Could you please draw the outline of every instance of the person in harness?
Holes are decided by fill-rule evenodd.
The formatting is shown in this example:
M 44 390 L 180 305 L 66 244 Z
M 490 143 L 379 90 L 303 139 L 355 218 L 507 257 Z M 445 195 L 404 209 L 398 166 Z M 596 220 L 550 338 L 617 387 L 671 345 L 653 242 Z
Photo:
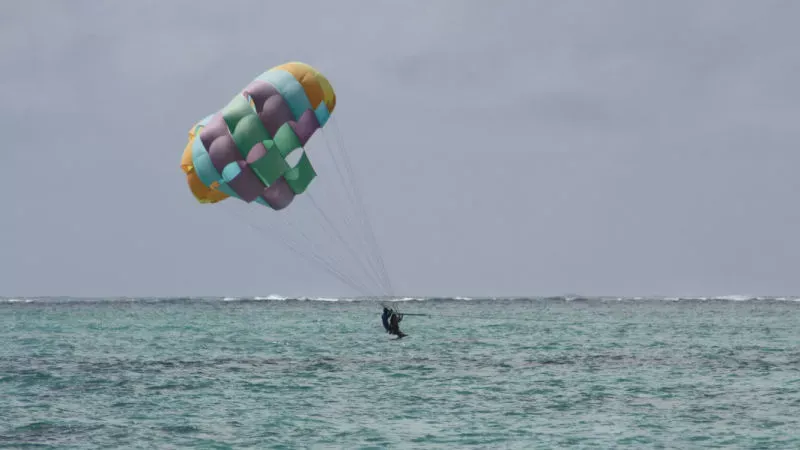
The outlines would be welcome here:
M 399 323 L 402 319 L 402 314 L 400 314 L 391 309 L 384 306 L 383 313 L 381 317 L 383 325 L 387 333 L 398 336 L 399 339 L 406 336 L 399 328 Z

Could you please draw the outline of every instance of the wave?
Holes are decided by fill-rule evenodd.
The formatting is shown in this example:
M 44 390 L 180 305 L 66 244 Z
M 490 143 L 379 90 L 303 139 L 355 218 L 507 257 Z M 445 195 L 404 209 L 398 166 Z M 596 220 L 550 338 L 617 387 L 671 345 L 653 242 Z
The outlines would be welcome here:
M 428 297 L 421 296 L 413 297 L 294 297 L 271 294 L 266 296 L 203 296 L 181 297 L 73 297 L 69 296 L 9 297 L 0 297 L 0 304 L 82 304 L 105 303 L 195 303 L 228 302 L 348 302 L 375 302 L 380 303 L 403 302 L 461 302 L 465 301 L 496 302 L 523 301 L 556 302 L 691 302 L 800 302 L 800 296 L 762 296 L 740 295 L 705 296 L 634 296 L 628 297 L 564 295 L 566 296 L 470 297 L 461 296 L 449 297 L 434 296 Z

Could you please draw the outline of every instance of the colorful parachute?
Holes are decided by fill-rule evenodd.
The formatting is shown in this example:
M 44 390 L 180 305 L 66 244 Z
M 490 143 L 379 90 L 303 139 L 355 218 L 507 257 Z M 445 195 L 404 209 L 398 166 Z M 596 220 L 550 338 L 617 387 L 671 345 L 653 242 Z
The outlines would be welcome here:
M 336 96 L 328 80 L 311 66 L 298 62 L 290 62 L 265 71 L 240 92 L 222 109 L 204 118 L 192 127 L 181 160 L 181 166 L 192 194 L 201 203 L 218 203 L 230 197 L 280 210 L 287 207 L 297 195 L 304 193 L 317 174 L 304 150 L 309 139 L 328 122 L 336 103 Z M 337 139 L 338 145 L 330 145 L 325 135 L 327 151 L 318 155 L 316 162 L 325 188 L 308 192 L 285 213 L 261 215 L 262 208 L 250 209 L 235 203 L 222 206 L 250 226 L 326 271 L 358 292 L 391 294 L 392 286 L 358 187 L 343 140 Z M 337 126 L 332 118 L 331 122 L 333 134 L 338 138 Z M 248 218 L 247 213 L 252 211 L 257 217 Z
M 283 209 L 290 204 L 296 195 L 303 193 L 317 174 L 302 148 L 316 130 L 324 126 L 335 107 L 336 96 L 328 80 L 311 66 L 298 62 L 291 62 L 273 68 L 263 73 L 238 94 L 222 109 L 206 117 L 191 128 L 180 166 L 186 175 L 188 185 L 195 198 L 202 203 L 215 203 L 232 196 L 249 203 L 254 201 L 277 210 Z M 293 151 L 301 152 L 298 162 L 293 167 L 286 159 Z

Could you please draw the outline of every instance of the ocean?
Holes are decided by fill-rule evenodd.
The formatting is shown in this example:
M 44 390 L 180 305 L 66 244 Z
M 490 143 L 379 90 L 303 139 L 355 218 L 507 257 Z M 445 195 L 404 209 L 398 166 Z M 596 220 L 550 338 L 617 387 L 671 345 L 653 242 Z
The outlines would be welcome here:
M 800 449 L 800 301 L 796 298 L 656 298 L 404 299 L 391 302 L 406 315 L 400 325 L 408 337 L 398 340 L 383 331 L 378 299 L 290 299 L 273 296 L 264 298 L 110 299 L 43 298 L 0 298 L 0 448 L 164 448 L 408 449 L 697 448 Z

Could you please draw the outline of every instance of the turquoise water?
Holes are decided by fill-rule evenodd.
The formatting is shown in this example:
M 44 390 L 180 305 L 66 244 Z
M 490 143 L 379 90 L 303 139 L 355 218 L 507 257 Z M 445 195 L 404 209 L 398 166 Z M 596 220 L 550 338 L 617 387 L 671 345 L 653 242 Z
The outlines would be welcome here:
M 409 337 L 398 341 L 382 331 L 379 304 L 373 301 L 254 301 L 129 299 L 101 301 L 69 299 L 0 299 L 0 447 L 13 448 L 36 444 L 44 448 L 521 448 L 799 448 L 800 440 L 800 303 L 795 300 L 567 300 L 557 298 L 526 300 L 428 300 L 395 303 L 405 312 L 430 316 L 406 316 L 401 325 Z

